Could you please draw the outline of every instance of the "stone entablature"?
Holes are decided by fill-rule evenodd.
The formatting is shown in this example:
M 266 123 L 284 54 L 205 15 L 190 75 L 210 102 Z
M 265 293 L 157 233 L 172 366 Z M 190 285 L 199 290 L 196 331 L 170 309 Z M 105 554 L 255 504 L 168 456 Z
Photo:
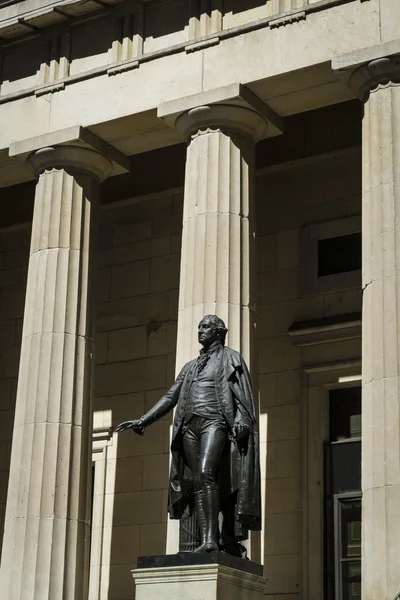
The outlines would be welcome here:
M 307 0 L 275 0 L 260 2 L 258 8 L 245 10 L 246 16 L 238 18 L 232 9 L 225 9 L 222 0 L 212 0 L 210 11 L 205 12 L 201 10 L 200 0 L 194 0 L 190 3 L 186 0 L 170 0 L 165 3 L 165 10 L 177 16 L 178 12 L 187 19 L 187 39 L 192 40 L 256 20 L 272 21 L 270 26 L 275 27 L 299 20 L 298 15 L 292 13 L 314 10 L 321 10 L 335 4 L 343 3 L 343 0 L 318 0 L 314 2 Z M 109 12 L 112 7 L 123 3 L 123 0 L 48 0 L 44 2 L 39 0 L 6 0 L 0 3 L 0 39 L 13 39 L 23 36 L 28 36 L 42 29 L 68 21 L 89 17 L 92 18 L 96 13 Z M 160 3 L 156 1 L 145 1 L 136 3 L 134 11 L 142 11 L 144 15 L 151 18 L 151 12 L 158 12 Z M 275 24 L 274 20 L 277 15 L 285 16 Z M 132 3 L 126 3 L 132 11 Z M 299 17 L 305 18 L 305 12 Z
M 260 1 L 259 6 L 237 11 L 223 6 L 222 0 L 212 0 L 210 11 L 201 11 L 200 0 L 170 0 L 161 4 L 155 1 L 134 3 L 117 0 L 62 0 L 55 1 L 25 0 L 17 2 L 11 0 L 0 7 L 0 44 L 3 48 L 2 57 L 2 79 L 0 83 L 0 101 L 8 101 L 20 96 L 22 90 L 27 95 L 58 91 L 63 88 L 62 81 L 85 74 L 93 77 L 93 69 L 99 75 L 105 73 L 111 75 L 138 67 L 140 63 L 155 59 L 166 54 L 184 51 L 188 53 L 219 44 L 222 39 L 265 28 L 273 29 L 302 21 L 310 14 L 346 3 L 357 2 L 361 0 L 282 0 Z M 6 76 L 15 70 L 14 55 L 17 50 L 19 62 L 38 54 L 40 69 L 21 86 L 9 85 L 15 78 Z M 88 43 L 102 48 L 95 65 L 90 61 L 82 59 L 82 50 Z M 7 45 L 22 40 L 26 45 L 8 51 Z

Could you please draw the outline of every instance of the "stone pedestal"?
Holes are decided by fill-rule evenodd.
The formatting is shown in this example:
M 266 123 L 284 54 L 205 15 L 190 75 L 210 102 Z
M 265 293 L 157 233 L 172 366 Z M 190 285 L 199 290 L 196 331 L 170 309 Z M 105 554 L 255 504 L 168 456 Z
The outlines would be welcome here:
M 112 170 L 110 161 L 94 150 L 69 146 L 58 146 L 36 151 L 29 160 L 38 175 L 33 221 L 14 428 L 0 580 L 0 596 L 6 600 L 83 600 L 87 593 L 90 491 L 92 405 L 91 400 L 93 364 L 93 225 L 97 208 L 97 183 Z
M 202 600 L 261 600 L 266 586 L 266 580 L 262 575 L 262 566 L 255 563 L 220 553 L 215 553 L 199 555 L 189 553 L 183 554 L 138 558 L 138 568 L 132 571 L 136 589 L 135 600 Z
M 363 511 L 362 518 L 362 600 L 392 600 L 400 591 L 400 369 L 400 331 L 399 327 L 400 305 L 400 84 L 400 55 L 371 61 L 353 74 L 351 82 L 364 102 L 363 139 L 363 202 L 362 206 L 363 262 L 362 369 L 363 373 L 362 462 Z

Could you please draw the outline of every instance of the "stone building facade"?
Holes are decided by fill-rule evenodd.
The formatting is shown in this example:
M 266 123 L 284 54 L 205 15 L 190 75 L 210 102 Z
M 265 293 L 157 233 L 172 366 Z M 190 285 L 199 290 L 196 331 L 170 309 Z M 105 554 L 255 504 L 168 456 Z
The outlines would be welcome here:
M 0 595 L 1 600 L 126 600 L 135 598 L 131 572 L 139 556 L 177 552 L 180 528 L 166 517 L 171 415 L 151 427 L 142 437 L 112 433 L 117 422 L 138 417 L 164 393 L 183 363 L 197 354 L 196 323 L 205 314 L 217 312 L 228 324 L 228 344 L 243 353 L 250 367 L 260 413 L 263 531 L 248 541 L 249 556 L 265 566 L 267 600 L 392 600 L 400 590 L 400 423 L 398 315 L 400 108 L 400 12 L 396 0 L 0 0 L 0 527 L 1 544 Z

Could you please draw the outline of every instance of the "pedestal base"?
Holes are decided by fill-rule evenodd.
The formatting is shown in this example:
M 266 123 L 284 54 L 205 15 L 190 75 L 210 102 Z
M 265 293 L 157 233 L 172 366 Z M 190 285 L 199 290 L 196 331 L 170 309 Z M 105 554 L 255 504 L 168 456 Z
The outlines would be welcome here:
M 141 557 L 138 561 L 138 568 L 132 571 L 136 589 L 136 600 L 261 600 L 266 584 L 266 580 L 262 575 L 263 570 L 262 566 L 250 561 L 234 557 L 218 552 L 208 554 L 180 553 L 176 555 Z

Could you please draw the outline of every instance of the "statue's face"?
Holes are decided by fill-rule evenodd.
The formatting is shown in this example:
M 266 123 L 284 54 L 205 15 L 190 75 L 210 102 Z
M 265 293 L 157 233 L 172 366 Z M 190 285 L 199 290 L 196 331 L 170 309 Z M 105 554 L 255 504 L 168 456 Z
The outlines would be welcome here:
M 212 343 L 220 339 L 219 333 L 215 326 L 209 318 L 205 318 L 199 323 L 198 330 L 198 341 L 204 348 L 208 348 Z

